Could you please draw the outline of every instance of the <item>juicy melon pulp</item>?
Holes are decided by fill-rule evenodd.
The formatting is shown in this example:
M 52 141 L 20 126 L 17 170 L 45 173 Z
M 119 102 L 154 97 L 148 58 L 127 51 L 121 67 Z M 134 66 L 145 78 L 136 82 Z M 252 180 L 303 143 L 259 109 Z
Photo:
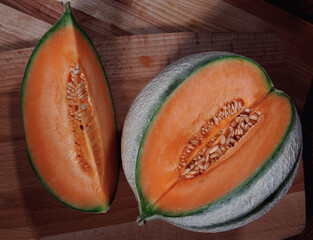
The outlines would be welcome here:
M 272 85 L 264 71 L 254 63 L 244 58 L 234 57 L 228 57 L 221 60 L 216 60 L 198 68 L 169 96 L 153 117 L 142 141 L 138 157 L 136 177 L 144 208 L 169 216 L 173 216 L 194 211 L 211 204 L 225 196 L 256 174 L 273 154 L 288 130 L 293 118 L 293 107 L 288 97 L 282 93 L 273 89 Z M 230 126 L 237 118 L 242 119 L 243 124 L 240 128 L 240 120 L 233 129 L 235 133 L 231 133 Z M 238 106 L 227 112 L 227 104 Z M 219 115 L 224 106 L 226 114 Z M 248 116 L 248 120 L 244 120 L 244 115 Z M 202 164 L 195 165 L 202 160 Z M 191 143 L 197 141 L 195 145 Z M 231 143 L 229 139 L 233 139 Z
M 65 13 L 59 21 L 46 35 L 37 46 L 29 62 L 24 78 L 22 94 L 22 110 L 26 141 L 31 162 L 36 173 L 46 188 L 61 201 L 74 208 L 85 211 L 106 211 L 114 196 L 117 183 L 118 169 L 117 137 L 113 105 L 106 77 L 101 63 L 92 44 L 88 38 L 78 26 L 73 18 L 68 5 Z

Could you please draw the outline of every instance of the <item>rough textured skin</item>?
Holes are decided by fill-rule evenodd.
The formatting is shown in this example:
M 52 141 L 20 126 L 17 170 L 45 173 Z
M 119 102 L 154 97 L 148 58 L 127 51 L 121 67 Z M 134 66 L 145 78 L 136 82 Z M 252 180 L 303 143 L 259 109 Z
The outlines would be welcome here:
M 140 203 L 136 186 L 135 173 L 137 155 L 140 144 L 145 131 L 153 115 L 162 102 L 164 101 L 174 79 L 183 81 L 189 73 L 193 71 L 196 67 L 207 61 L 218 58 L 218 57 L 236 55 L 226 52 L 206 52 L 186 57 L 175 62 L 164 69 L 149 82 L 140 92 L 132 104 L 126 117 L 123 128 L 121 150 L 123 168 L 127 179 L 138 201 Z
M 207 232 L 216 232 L 225 231 L 240 227 L 263 215 L 277 203 L 289 189 L 296 175 L 300 163 L 302 148 L 302 134 L 300 121 L 298 116 L 295 111 L 294 122 L 292 128 L 281 147 L 275 155 L 269 159 L 269 163 L 258 178 L 253 179 L 247 186 L 232 194 L 227 198 L 221 201 L 199 214 L 184 217 L 174 218 L 159 216 L 154 216 L 154 218 L 159 218 L 178 226 L 194 231 Z M 276 191 L 276 195 L 269 200 L 266 200 Z M 290 174 L 293 166 L 295 170 Z M 261 207 L 257 209 L 260 205 Z
M 250 222 L 264 214 L 280 200 L 290 187 L 296 175 L 300 161 L 302 148 L 302 136 L 300 120 L 294 108 L 294 118 L 290 130 L 281 144 L 280 149 L 268 160 L 262 173 L 249 180 L 244 187 L 239 188 L 229 195 L 229 197 L 218 201 L 202 212 L 183 217 L 175 217 L 153 216 L 146 220 L 157 219 L 161 219 L 175 225 L 192 231 L 209 232 L 218 232 L 233 229 L 244 225 Z M 139 209 L 141 209 L 140 202 L 136 185 L 135 172 L 137 156 L 141 141 L 150 120 L 160 104 L 162 104 L 169 92 L 174 81 L 183 81 L 187 75 L 204 62 L 220 57 L 234 55 L 234 54 L 223 52 L 208 52 L 186 57 L 170 65 L 149 82 L 136 98 L 131 107 L 125 120 L 122 138 L 122 163 L 126 177 L 136 197 L 139 204 Z

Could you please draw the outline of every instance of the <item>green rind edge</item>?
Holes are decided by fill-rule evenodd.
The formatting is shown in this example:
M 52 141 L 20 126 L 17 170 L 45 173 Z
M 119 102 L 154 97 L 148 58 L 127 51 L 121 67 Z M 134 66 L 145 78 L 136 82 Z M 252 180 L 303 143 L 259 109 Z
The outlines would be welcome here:
M 86 209 L 73 206 L 59 198 L 57 195 L 55 195 L 51 188 L 47 186 L 43 179 L 37 170 L 34 163 L 33 163 L 29 148 L 27 143 L 27 139 L 24 124 L 24 104 L 25 90 L 27 83 L 28 74 L 31 67 L 32 63 L 40 49 L 43 44 L 56 32 L 63 27 L 72 24 L 82 35 L 88 42 L 92 48 L 98 60 L 104 74 L 109 92 L 112 104 L 116 133 L 118 137 L 116 118 L 112 95 L 110 88 L 104 68 L 100 58 L 92 42 L 88 36 L 78 24 L 75 19 L 70 8 L 70 3 L 67 1 L 65 10 L 63 14 L 56 24 L 51 27 L 38 42 L 31 55 L 26 67 L 23 79 L 21 91 L 21 96 L 20 103 L 22 119 L 25 142 L 27 153 L 31 166 L 36 176 L 41 183 L 52 196 L 65 205 L 73 209 L 83 212 L 91 212 L 102 213 L 107 211 L 112 203 L 116 193 L 120 169 L 120 161 L 118 164 L 118 171 L 115 190 L 110 201 L 106 205 L 100 206 L 95 207 L 90 209 Z M 119 142 L 117 142 L 117 146 L 119 146 Z
M 156 210 L 152 212 L 154 216 L 155 215 L 160 215 L 168 217 L 180 217 L 193 214 L 200 214 L 206 210 L 210 207 L 216 204 L 229 198 L 233 195 L 235 195 L 240 194 L 241 190 L 246 188 L 249 186 L 253 185 L 257 179 L 261 176 L 264 169 L 269 168 L 272 166 L 275 160 L 277 155 L 282 147 L 292 128 L 294 124 L 295 120 L 295 111 L 292 102 L 291 102 L 289 97 L 283 92 L 278 90 L 274 90 L 270 93 L 282 96 L 287 98 L 290 104 L 292 111 L 291 121 L 290 121 L 286 130 L 281 140 L 278 144 L 276 148 L 268 158 L 264 162 L 252 175 L 230 192 L 221 198 L 207 205 L 192 211 L 175 214 L 169 212 Z
M 298 154 L 297 159 L 298 159 L 293 165 L 292 169 L 291 169 L 289 174 L 279 186 L 276 191 L 275 191 L 267 198 L 261 203 L 257 205 L 258 206 L 248 213 L 244 215 L 221 224 L 214 224 L 209 226 L 199 227 L 195 227 L 193 226 L 189 228 L 187 229 L 200 231 L 213 229 L 219 227 L 226 227 L 235 223 L 245 220 L 254 215 L 255 215 L 261 211 L 264 207 L 265 206 L 274 202 L 279 197 L 280 197 L 282 192 L 288 190 L 286 187 L 287 186 L 289 181 L 294 177 L 295 177 L 297 171 L 300 164 L 300 161 L 302 149 L 301 149 Z M 183 226 L 176 224 L 181 227 L 186 228 L 186 226 Z
M 265 169 L 270 161 L 269 161 L 280 149 L 294 122 L 295 115 L 295 111 L 292 103 L 289 97 L 284 93 L 275 89 L 266 71 L 256 62 L 249 58 L 242 56 L 235 55 L 227 56 L 218 57 L 214 59 L 207 61 L 201 64 L 190 70 L 190 74 L 183 78 L 184 79 L 178 77 L 170 87 L 166 93 L 165 92 L 166 96 L 162 102 L 155 111 L 150 120 L 147 126 L 141 141 L 139 147 L 136 164 L 135 175 L 136 173 L 136 184 L 141 206 L 140 217 L 138 217 L 137 222 L 143 222 L 146 218 L 157 215 L 161 215 L 165 217 L 181 217 L 194 214 L 200 214 L 206 210 L 211 206 L 229 197 L 236 192 L 240 192 L 240 188 L 241 189 L 246 186 L 249 182 L 258 177 L 261 173 L 263 169 Z M 140 185 L 140 181 L 139 170 L 141 158 L 140 157 L 143 150 L 143 146 L 150 129 L 152 126 L 158 114 L 161 110 L 163 106 L 175 91 L 181 85 L 193 75 L 204 67 L 205 67 L 212 63 L 219 61 L 225 60 L 228 59 L 240 59 L 245 60 L 253 64 L 259 68 L 264 75 L 264 79 L 267 87 L 268 87 L 268 93 L 275 93 L 282 96 L 287 97 L 291 105 L 292 113 L 291 121 L 289 124 L 284 136 L 276 149 L 268 159 L 264 163 L 260 168 L 255 171 L 249 178 L 236 188 L 221 198 L 212 203 L 199 208 L 192 211 L 176 213 L 172 213 L 158 210 L 152 205 L 147 202 L 144 197 Z

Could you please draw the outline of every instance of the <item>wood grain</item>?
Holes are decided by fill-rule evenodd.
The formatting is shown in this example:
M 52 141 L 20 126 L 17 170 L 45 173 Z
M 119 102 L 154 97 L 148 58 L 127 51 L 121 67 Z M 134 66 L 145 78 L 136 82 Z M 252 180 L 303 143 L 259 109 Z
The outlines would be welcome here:
M 66 207 L 53 198 L 40 184 L 33 173 L 28 161 L 26 152 L 20 113 L 19 98 L 23 74 L 27 62 L 33 48 L 0 53 L 0 100 L 2 107 L 0 115 L 0 235 L 8 239 L 19 239 L 45 237 L 60 234 L 56 239 L 78 238 L 83 239 L 100 239 L 104 236 L 108 238 L 125 239 L 144 238 L 148 237 L 170 239 L 176 236 L 182 239 L 199 239 L 203 237 L 214 239 L 230 239 L 234 237 L 243 239 L 270 238 L 280 238 L 295 235 L 303 230 L 305 222 L 305 211 L 303 170 L 302 165 L 294 183 L 286 196 L 273 209 L 258 220 L 239 229 L 220 234 L 199 234 L 185 231 L 161 222 L 152 222 L 142 228 L 137 227 L 134 222 L 138 214 L 137 204 L 123 173 L 121 171 L 117 194 L 111 209 L 105 214 L 89 214 L 77 212 Z M 151 35 L 116 37 L 94 40 L 95 45 L 102 60 L 108 76 L 116 109 L 119 133 L 121 131 L 123 122 L 131 102 L 146 83 L 163 68 L 172 62 L 184 56 L 199 52 L 217 50 L 229 51 L 248 56 L 261 63 L 268 72 L 276 86 L 288 93 L 292 92 L 282 45 L 278 36 L 271 33 L 208 33 L 204 34 L 192 33 L 175 33 L 171 34 L 155 34 Z M 301 102 L 303 97 L 299 95 L 296 100 Z M 69 232 L 83 231 L 77 234 Z
M 41 37 L 52 25 L 32 17 L 28 15 L 0 3 L 0 34 L 1 50 L 8 50 L 26 47 L 30 46 L 34 46 Z M 9 18 L 6 16 L 10 16 Z
M 51 237 L 44 237 L 43 240 L 47 240 L 90 239 L 98 240 L 103 239 L 133 239 L 144 240 L 149 239 L 153 240 L 166 239 L 178 239 L 187 240 L 192 239 L 196 240 L 200 239 L 217 240 L 251 239 L 256 240 L 269 240 L 284 239 L 290 236 L 290 232 L 298 232 L 303 230 L 303 224 L 296 224 L 292 221 L 286 221 L 286 219 L 295 218 L 295 221 L 301 222 L 301 212 L 303 212 L 302 197 L 302 193 L 298 192 L 297 193 L 287 194 L 272 210 L 262 217 L 255 221 L 249 224 L 245 227 L 221 233 L 214 234 L 210 234 L 189 232 L 178 228 L 161 221 L 156 220 L 152 222 L 148 222 L 145 226 L 140 226 L 135 222 L 125 223 L 94 229 L 82 231 L 74 233 L 63 234 Z M 289 208 L 293 208 L 299 211 L 299 215 L 291 214 Z M 288 230 L 280 228 L 282 223 Z M 300 205 L 296 204 L 297 199 L 300 203 Z
M 117 1 L 109 0 L 95 0 L 91 1 L 71 0 L 73 11 L 79 23 L 92 38 L 102 37 L 141 34 L 175 32 L 274 32 L 279 36 L 285 49 L 285 54 L 290 77 L 289 84 L 292 91 L 289 95 L 294 101 L 300 113 L 304 106 L 304 100 L 307 95 L 313 74 L 313 66 L 311 62 L 313 55 L 313 26 L 306 22 L 260 0 L 256 1 L 242 0 L 238 1 L 226 0 L 196 0 L 192 1 L 178 0 L 170 0 L 166 1 L 158 0 L 121 0 Z M 11 0 L 1 0 L 0 10 L 4 5 L 16 10 L 15 13 L 19 13 L 22 18 L 26 15 L 31 17 L 30 23 L 38 20 L 52 25 L 61 16 L 64 7 L 54 0 L 41 1 L 37 0 L 21 0 L 17 1 Z M 28 28 L 28 24 L 19 20 L 19 16 L 15 14 L 8 14 L 4 12 L 0 17 L 0 22 L 16 22 L 20 25 L 14 29 L 0 23 L 0 51 L 16 49 L 22 47 L 34 46 L 34 40 L 24 40 L 25 26 L 29 34 L 36 33 L 32 36 L 38 40 L 47 29 L 37 23 L 33 29 Z M 302 100 L 297 100 L 300 95 Z

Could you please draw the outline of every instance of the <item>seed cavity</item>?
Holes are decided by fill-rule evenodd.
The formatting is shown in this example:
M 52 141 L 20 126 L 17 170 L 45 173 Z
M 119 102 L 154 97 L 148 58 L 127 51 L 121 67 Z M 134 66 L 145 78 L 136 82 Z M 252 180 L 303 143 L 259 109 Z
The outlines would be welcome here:
M 89 99 L 87 99 L 88 94 L 88 90 L 87 81 L 81 78 L 78 74 L 81 72 L 80 65 L 77 63 L 75 68 L 74 66 L 70 67 L 70 76 L 69 81 L 67 84 L 67 96 L 66 96 L 68 100 L 69 114 L 74 117 L 74 119 L 78 120 L 83 127 L 84 130 L 85 126 L 91 122 L 93 115 L 92 106 Z
M 201 127 L 200 130 L 186 145 L 181 155 L 179 164 L 177 168 L 178 171 L 182 171 L 181 176 L 188 179 L 194 178 L 196 176 L 202 174 L 215 162 L 220 158 L 240 140 L 249 130 L 252 127 L 257 123 L 263 112 L 257 111 L 254 112 L 248 108 L 243 109 L 244 103 L 242 99 L 236 99 L 232 101 L 225 103 L 215 116 L 206 121 Z M 200 146 L 204 140 L 208 140 L 208 136 L 214 128 L 218 127 L 225 119 L 226 126 L 223 128 L 203 146 Z
M 101 154 L 99 151 L 99 138 L 95 124 L 93 106 L 89 94 L 88 83 L 84 73 L 79 64 L 77 63 L 69 67 L 69 77 L 66 86 L 66 98 L 70 124 L 75 144 L 76 161 L 82 170 L 86 172 L 92 171 L 92 164 L 96 167 L 100 176 L 102 171 L 102 166 L 100 162 Z M 96 162 L 94 164 L 90 161 Z

